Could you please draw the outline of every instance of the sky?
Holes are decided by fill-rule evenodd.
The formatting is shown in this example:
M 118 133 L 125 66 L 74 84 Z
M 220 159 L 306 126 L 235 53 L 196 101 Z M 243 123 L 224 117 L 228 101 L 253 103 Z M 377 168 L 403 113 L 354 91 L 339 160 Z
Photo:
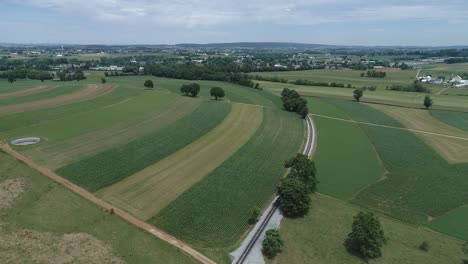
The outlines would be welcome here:
M 0 0 L 0 26 L 2 30 L 0 37 L 0 43 L 44 43 L 79 44 L 166 44 L 189 43 L 252 42 L 292 42 L 317 44 L 382 46 L 391 45 L 441 46 L 468 45 L 468 13 L 467 0 L 269 0 L 76 0 Z

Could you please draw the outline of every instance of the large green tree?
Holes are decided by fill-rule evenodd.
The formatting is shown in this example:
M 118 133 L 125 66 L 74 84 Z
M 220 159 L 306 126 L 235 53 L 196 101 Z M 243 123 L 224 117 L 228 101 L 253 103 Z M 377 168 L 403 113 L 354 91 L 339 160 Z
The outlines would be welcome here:
M 359 102 L 362 97 L 363 97 L 364 91 L 361 89 L 355 89 L 353 92 L 353 96 L 355 100 Z
M 271 259 L 271 258 L 275 257 L 279 252 L 280 254 L 283 244 L 283 240 L 282 240 L 278 231 L 273 229 L 269 229 L 266 233 L 265 237 L 262 243 L 262 251 L 265 256 Z
M 213 97 L 215 97 L 215 100 L 218 100 L 218 98 L 223 98 L 225 96 L 225 92 L 222 88 L 218 87 L 212 87 L 210 91 L 210 95 Z
M 381 248 L 386 242 L 385 236 L 379 220 L 372 212 L 365 213 L 361 211 L 354 218 L 352 226 L 352 230 L 347 239 L 345 243 L 349 251 L 350 251 L 359 255 L 364 259 L 372 259 L 380 257 L 382 255 Z
M 281 209 L 284 215 L 288 217 L 302 217 L 308 213 L 311 200 L 310 195 L 310 188 L 306 185 L 300 179 L 288 177 L 281 180 L 278 190 L 279 200 Z
M 200 85 L 196 83 L 191 83 L 193 84 L 185 84 L 181 86 L 180 91 L 184 94 L 188 96 L 195 97 L 197 96 L 200 90 Z
M 154 88 L 154 84 L 152 80 L 146 80 L 144 83 L 144 87 L 145 87 L 149 89 L 150 89 Z
M 428 108 L 432 107 L 433 103 L 433 101 L 430 96 L 426 95 L 428 96 L 425 96 L 423 103 L 426 109 L 430 109 Z
M 313 161 L 309 159 L 307 155 L 297 154 L 296 156 L 289 160 L 285 163 L 284 167 L 291 169 L 287 177 L 295 178 L 303 182 L 308 188 L 310 192 L 314 192 L 317 188 L 318 180 L 316 177 L 316 167 Z

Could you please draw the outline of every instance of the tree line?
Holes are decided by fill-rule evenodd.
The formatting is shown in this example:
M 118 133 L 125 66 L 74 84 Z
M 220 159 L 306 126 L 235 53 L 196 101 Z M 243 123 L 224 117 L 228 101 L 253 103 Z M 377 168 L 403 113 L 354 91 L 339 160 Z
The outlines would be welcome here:
M 376 78 L 385 78 L 386 76 L 386 72 L 380 71 L 370 70 L 365 73 L 364 72 L 360 74 L 361 77 Z
M 281 93 L 281 97 L 283 104 L 284 109 L 290 112 L 295 112 L 301 116 L 302 118 L 306 118 L 309 112 L 308 109 L 307 105 L 307 101 L 303 98 L 293 89 L 284 88 L 282 92 Z

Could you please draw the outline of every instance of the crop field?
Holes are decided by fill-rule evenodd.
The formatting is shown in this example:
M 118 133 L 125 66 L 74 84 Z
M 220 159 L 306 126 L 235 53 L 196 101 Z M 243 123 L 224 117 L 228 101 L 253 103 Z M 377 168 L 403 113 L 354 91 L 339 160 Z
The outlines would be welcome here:
M 445 64 L 435 64 L 426 66 L 421 73 L 424 73 L 425 71 L 432 72 L 436 71 L 437 72 L 448 72 L 454 74 L 466 72 L 468 72 L 468 63 L 463 63 L 447 64 L 443 63 Z
M 26 148 L 18 147 L 22 152 L 52 169 L 56 169 L 78 160 L 86 158 L 100 152 L 122 145 L 165 127 L 173 123 L 194 111 L 202 101 L 180 96 L 175 98 L 170 94 L 163 94 L 153 91 L 148 93 L 132 97 L 131 102 L 127 101 L 111 105 L 105 106 L 94 111 L 84 113 L 71 120 L 54 120 L 34 127 L 34 135 L 44 135 L 49 141 Z M 32 132 L 22 129 L 10 132 L 13 136 Z M 63 138 L 68 131 L 68 137 L 62 140 L 53 141 L 50 137 L 60 131 L 56 137 Z M 117 112 L 121 112 L 117 117 L 113 114 Z M 122 107 L 126 107 L 126 111 L 122 111 Z M 57 128 L 53 132 L 50 128 Z M 66 126 L 67 129 L 59 129 Z M 84 131 L 94 129 L 88 132 Z
M 8 83 L 6 79 L 2 79 L 0 82 L 0 96 L 2 96 L 6 95 L 10 93 L 23 92 L 27 90 L 29 90 L 36 87 L 42 87 L 47 86 L 56 85 L 58 84 L 50 81 L 41 82 L 36 80 L 26 80 L 22 79 L 18 80 L 12 84 Z
M 223 122 L 203 136 L 180 150 L 160 161 L 98 192 L 97 195 L 102 197 L 110 203 L 128 211 L 142 219 L 146 220 L 173 201 L 181 194 L 216 168 L 237 151 L 243 145 L 247 142 L 261 124 L 263 111 L 262 107 L 240 104 L 233 104 L 232 109 Z
M 428 219 L 439 216 L 466 203 L 468 199 L 468 183 L 465 179 L 468 172 L 468 164 L 455 164 L 451 165 L 420 139 L 409 131 L 387 128 L 365 125 L 360 125 L 368 135 L 389 173 L 387 177 L 363 190 L 357 195 L 353 202 L 363 206 L 369 206 L 375 209 L 398 218 L 414 223 L 426 223 Z M 392 126 L 403 127 L 399 122 L 367 105 L 348 101 L 325 99 L 348 114 L 354 120 Z
M 297 85 L 262 81 L 259 82 L 264 89 L 270 91 L 275 94 L 279 94 L 284 88 L 294 89 L 304 96 L 310 96 L 353 100 L 353 89 L 345 88 L 323 87 Z M 387 104 L 408 107 L 419 108 L 423 108 L 423 103 L 424 97 L 428 94 L 422 93 L 405 92 L 381 90 L 375 91 L 366 91 L 361 101 L 365 102 Z M 433 109 L 460 111 L 468 112 L 468 97 L 461 96 L 430 94 L 431 97 L 434 101 Z
M 468 227 L 466 219 L 468 219 L 468 205 L 465 205 L 435 219 L 428 225 L 433 229 L 446 234 L 468 241 Z
M 366 263 L 363 260 L 347 252 L 343 244 L 351 229 L 353 218 L 360 210 L 360 208 L 338 200 L 320 195 L 315 195 L 312 199 L 312 210 L 305 218 L 291 219 L 285 218 L 280 229 L 280 233 L 284 241 L 283 251 L 272 261 L 266 262 L 275 264 L 300 263 L 333 264 L 347 263 L 352 264 Z M 388 241 L 382 248 L 382 257 L 368 262 L 378 264 L 415 263 L 435 264 L 444 263 L 462 263 L 462 259 L 466 258 L 462 250 L 463 242 L 459 240 L 416 226 L 408 224 L 380 215 L 379 218 Z M 429 243 L 429 251 L 425 252 L 418 248 L 423 241 Z
M 245 232 L 248 226 L 249 210 L 255 207 L 263 208 L 272 197 L 278 181 L 284 173 L 283 165 L 285 161 L 298 152 L 304 137 L 304 122 L 297 115 L 276 109 L 265 108 L 262 124 L 250 140 L 233 155 L 207 176 L 162 210 L 149 221 L 154 225 L 196 246 L 217 248 L 233 246 Z
M 79 161 L 70 164 L 57 170 L 58 174 L 66 178 L 92 192 L 108 186 L 160 160 L 190 143 L 206 133 L 220 123 L 230 110 L 230 105 L 222 102 L 208 102 L 203 103 L 202 105 L 189 115 L 166 127 L 130 142 L 126 145 L 107 150 Z
M 449 125 L 463 130 L 468 131 L 468 113 L 455 112 L 449 111 L 445 111 L 431 110 L 430 112 L 432 116 Z
M 366 71 L 342 70 L 334 70 L 324 69 L 322 70 L 289 71 L 271 72 L 265 72 L 253 73 L 250 75 L 257 75 L 265 77 L 277 77 L 293 81 L 301 79 L 304 80 L 308 80 L 318 82 L 325 82 L 330 83 L 335 82 L 337 83 L 350 84 L 357 87 L 368 86 L 375 86 L 379 89 L 384 89 L 388 86 L 395 84 L 405 85 L 406 84 L 410 84 L 416 77 L 416 71 L 411 70 L 407 71 L 403 71 L 392 69 L 381 69 L 387 72 L 387 78 L 374 78 L 360 77 L 360 74 Z
M 317 128 L 317 147 L 314 158 L 320 177 L 320 183 L 318 187 L 319 192 L 338 198 L 346 200 L 351 199 L 358 192 L 383 177 L 385 172 L 383 165 L 366 134 L 357 124 L 327 119 L 315 115 L 313 118 Z M 308 104 L 311 113 L 336 117 L 345 119 L 349 119 L 345 112 L 322 100 L 315 98 L 308 98 Z
M 52 181 L 13 158 L 0 152 L 0 212 L 2 216 L 0 222 L 0 259 L 5 263 L 34 263 L 61 262 L 65 261 L 80 263 L 151 263 L 157 260 L 166 263 L 198 263 L 168 244 L 138 229 L 117 217 L 106 212 L 84 199 Z
M 414 132 L 414 134 L 424 140 L 428 145 L 432 147 L 449 163 L 468 163 L 468 132 L 449 125 L 433 117 L 427 110 L 415 109 L 410 109 L 406 108 L 373 104 L 375 105 L 370 105 L 402 123 L 406 127 L 411 129 L 429 132 L 438 134 L 437 135 L 424 133 Z M 447 135 L 447 137 L 441 136 L 439 134 Z
M 25 89 L 20 90 L 8 93 L 0 93 L 0 99 L 4 99 L 8 98 L 24 96 L 41 92 L 57 88 L 60 86 L 47 85 L 49 86 L 42 85 L 44 86 L 39 86 L 31 88 Z
M 201 87 L 199 97 L 208 99 L 211 98 L 209 92 L 212 87 L 218 86 L 224 89 L 226 93 L 225 101 L 260 105 L 270 107 L 281 107 L 281 102 L 280 98 L 265 91 L 258 90 L 251 88 L 223 82 L 211 81 L 203 81 L 195 80 L 191 81 L 165 78 L 161 78 L 146 76 L 145 78 L 153 81 L 155 85 L 155 89 L 180 94 L 180 88 L 183 84 L 198 83 Z M 133 77 L 115 77 L 109 78 L 109 81 L 118 83 L 122 85 L 129 85 L 142 88 L 144 80 L 142 77 Z
M 89 85 L 84 88 L 79 90 L 76 92 L 55 97 L 41 100 L 9 105 L 0 107 L 0 115 L 25 112 L 40 109 L 42 109 L 69 104 L 85 100 L 106 94 L 112 91 L 116 86 L 108 84 L 106 85 Z
M 48 89 L 40 91 L 36 93 L 28 94 L 22 96 L 18 96 L 2 99 L 0 96 L 0 108 L 6 106 L 10 105 L 19 104 L 43 100 L 76 92 L 84 88 L 80 86 L 70 85 L 65 86 L 56 86 Z M 22 91 L 28 91 L 30 89 Z

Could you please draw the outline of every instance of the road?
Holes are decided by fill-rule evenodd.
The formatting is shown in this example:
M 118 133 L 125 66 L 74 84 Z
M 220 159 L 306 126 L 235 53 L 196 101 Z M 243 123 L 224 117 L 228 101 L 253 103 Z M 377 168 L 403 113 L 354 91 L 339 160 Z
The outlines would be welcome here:
M 35 170 L 57 182 L 86 199 L 99 206 L 107 210 L 113 210 L 115 214 L 138 228 L 151 234 L 158 238 L 163 240 L 179 249 L 186 254 L 205 264 L 216 264 L 214 262 L 185 243 L 145 222 L 140 220 L 96 197 L 91 193 L 77 185 L 59 176 L 47 168 L 36 163 L 30 159 L 14 150 L 8 144 L 0 144 L 0 149 L 17 159 L 23 162 Z
M 265 263 L 261 252 L 261 244 L 264 238 L 266 231 L 270 229 L 278 229 L 282 218 L 282 215 L 279 208 L 278 197 L 275 197 L 268 207 L 264 212 L 257 223 L 251 231 L 238 249 L 230 253 L 231 259 L 233 264 L 243 264 L 254 263 L 256 264 Z M 310 157 L 313 156 L 316 144 L 316 132 L 314 122 L 309 114 L 306 118 L 306 126 L 307 130 L 306 135 L 306 141 L 302 153 Z

